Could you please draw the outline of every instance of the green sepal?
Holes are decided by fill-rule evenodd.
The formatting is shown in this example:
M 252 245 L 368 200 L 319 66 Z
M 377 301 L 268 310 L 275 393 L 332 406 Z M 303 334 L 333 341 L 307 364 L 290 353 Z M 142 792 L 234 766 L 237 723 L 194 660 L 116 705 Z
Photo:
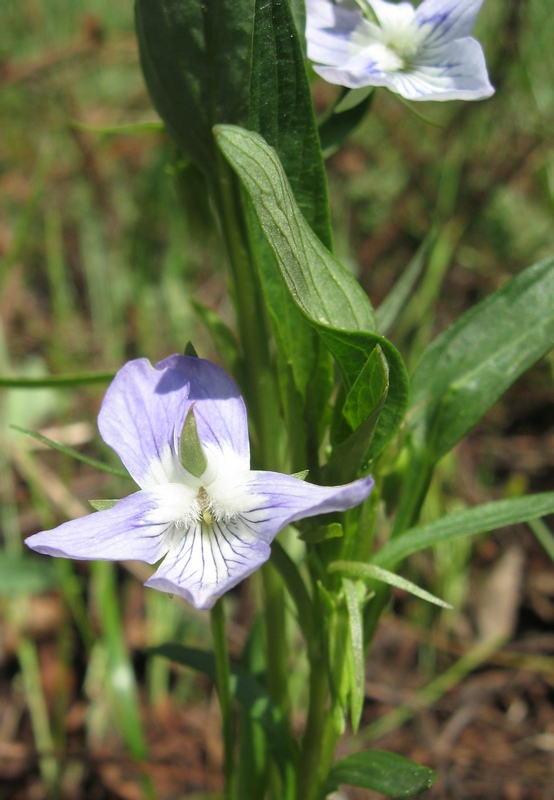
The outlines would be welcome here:
M 330 524 L 309 529 L 302 532 L 299 537 L 300 539 L 309 544 L 318 544 L 324 541 L 335 538 L 339 538 L 343 536 L 344 532 L 341 524 L 337 522 L 332 522 Z
M 198 436 L 197 427 L 194 412 L 194 404 L 192 404 L 187 414 L 180 437 L 179 450 L 180 461 L 187 471 L 195 477 L 200 478 L 204 473 L 207 467 L 207 460 Z
M 107 510 L 113 507 L 119 501 L 115 499 L 97 499 L 95 500 L 89 500 L 90 505 L 97 511 L 102 511 Z
M 198 358 L 198 354 L 194 346 L 191 341 L 188 341 L 184 349 L 184 355 L 190 357 Z

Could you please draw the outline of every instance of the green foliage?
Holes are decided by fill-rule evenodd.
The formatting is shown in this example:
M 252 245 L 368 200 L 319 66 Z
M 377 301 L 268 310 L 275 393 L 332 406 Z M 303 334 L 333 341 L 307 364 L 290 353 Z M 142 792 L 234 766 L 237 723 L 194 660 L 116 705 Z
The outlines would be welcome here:
M 433 545 L 460 537 L 486 532 L 505 526 L 519 523 L 554 513 L 554 492 L 549 492 L 497 501 L 477 506 L 473 508 L 448 515 L 434 522 L 412 528 L 399 537 L 386 543 L 372 558 L 372 562 L 376 565 L 390 569 L 394 568 L 407 556 Z
M 320 336 L 340 366 L 347 389 L 354 392 L 353 407 L 358 407 L 358 416 L 365 420 L 376 411 L 376 406 L 364 408 L 361 415 L 358 406 L 362 396 L 355 384 L 359 375 L 378 344 L 388 362 L 388 392 L 373 439 L 372 455 L 378 454 L 398 429 L 407 404 L 407 379 L 401 357 L 390 342 L 374 332 L 374 315 L 366 296 L 351 274 L 326 250 L 308 226 L 299 210 L 276 153 L 258 135 L 228 126 L 217 126 L 216 133 L 218 144 L 240 178 L 249 195 L 264 233 L 272 249 L 284 281 L 296 304 Z M 367 399 L 379 405 L 383 402 L 383 389 L 366 394 Z M 362 434 L 367 440 L 368 434 L 365 429 Z
M 252 675 L 232 666 L 231 671 L 231 690 L 234 697 L 247 711 L 251 718 L 259 724 L 265 733 L 267 746 L 282 765 L 295 756 L 296 748 L 291 738 L 286 721 L 263 687 Z M 216 667 L 214 654 L 210 651 L 206 651 L 177 644 L 166 644 L 148 649 L 150 654 L 162 656 L 182 665 L 203 673 L 215 681 L 216 677 Z
M 361 563 L 357 561 L 353 562 L 345 561 L 337 561 L 329 564 L 328 571 L 332 573 L 336 572 L 340 574 L 345 578 L 362 580 L 371 584 L 375 581 L 381 581 L 391 586 L 401 589 L 429 602 L 444 608 L 452 608 L 452 606 L 428 592 L 422 589 L 412 582 L 395 573 L 381 568 L 374 564 Z
M 330 772 L 327 787 L 328 792 L 338 789 L 339 785 L 344 784 L 366 788 L 394 798 L 406 798 L 418 795 L 430 788 L 436 778 L 436 773 L 430 769 L 390 752 L 377 750 L 372 750 L 352 755 L 338 761 L 334 764 Z
M 472 308 L 438 337 L 427 349 L 413 377 L 410 415 L 408 421 L 417 446 L 425 449 L 434 462 L 451 449 L 521 374 L 554 346 L 554 259 L 549 259 L 525 270 L 500 289 Z
M 0 551 L 0 596 L 7 597 L 23 594 L 40 594 L 45 592 L 59 584 L 59 575 L 54 563 L 26 554 L 10 554 Z
M 155 106 L 170 132 L 188 157 L 213 178 L 216 165 L 211 128 L 219 122 L 248 125 L 255 0 L 209 0 L 205 3 L 193 2 L 170 2 L 166 0 L 137 0 L 135 6 L 136 26 L 142 70 Z

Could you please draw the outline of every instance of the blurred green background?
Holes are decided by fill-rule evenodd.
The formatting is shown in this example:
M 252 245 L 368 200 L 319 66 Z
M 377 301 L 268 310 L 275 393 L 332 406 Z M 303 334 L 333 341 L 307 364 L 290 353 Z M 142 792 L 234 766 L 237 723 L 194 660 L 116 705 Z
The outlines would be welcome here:
M 200 215 L 186 215 L 175 183 L 181 168 L 173 145 L 157 125 L 138 65 L 131 4 L 104 0 L 0 0 L 0 377 L 112 373 L 127 359 L 143 355 L 155 361 L 193 341 L 200 355 L 217 358 L 217 346 L 194 299 L 234 327 L 224 256 L 215 237 L 206 236 Z M 209 642 L 206 619 L 150 591 L 144 595 L 138 581 L 112 566 L 55 564 L 23 557 L 22 539 L 31 532 L 85 512 L 87 498 L 122 495 L 128 486 L 60 453 L 44 450 L 9 425 L 34 429 L 90 457 L 111 459 L 96 435 L 95 418 L 107 380 L 70 389 L 3 389 L 0 400 L 0 522 L 2 526 L 0 676 L 0 728 L 0 799 L 152 797 L 152 785 L 128 759 L 145 757 L 147 745 L 159 797 L 203 796 L 220 786 L 220 752 L 217 715 L 203 698 L 209 687 L 140 654 L 140 648 L 179 634 L 192 644 Z M 554 17 L 546 0 L 486 0 L 475 33 L 483 44 L 496 94 L 484 103 L 407 104 L 380 90 L 364 123 L 327 163 L 337 255 L 356 273 L 375 306 L 380 304 L 431 231 L 421 276 L 390 336 L 412 368 L 427 343 L 467 308 L 528 265 L 554 252 Z M 384 621 L 384 651 L 377 644 L 373 683 L 387 680 L 386 656 L 393 647 L 398 682 L 417 691 L 477 640 L 478 616 L 468 600 L 513 545 L 522 556 L 512 578 L 514 610 L 508 635 L 517 644 L 522 636 L 542 635 L 554 621 L 554 598 L 544 547 L 553 548 L 548 529 L 532 533 L 523 527 L 482 540 L 475 549 L 464 543 L 415 561 L 411 575 L 458 607 L 446 615 L 398 597 L 396 605 L 413 627 L 401 631 L 404 650 L 394 637 L 399 621 Z M 426 518 L 489 498 L 552 488 L 554 473 L 554 399 L 551 356 L 526 375 L 440 468 L 424 512 Z M 548 700 L 554 683 L 554 652 L 542 642 L 504 668 L 512 676 L 487 703 L 513 708 L 514 698 L 524 703 L 517 740 L 554 731 L 554 713 Z M 504 787 L 505 763 L 471 750 L 474 762 L 496 782 L 481 791 L 463 766 L 452 795 L 446 779 L 433 790 L 435 797 L 542 798 L 547 779 L 548 739 L 525 756 L 534 768 L 516 771 L 511 796 Z M 441 759 L 414 733 L 378 742 L 426 762 Z M 239 652 L 249 620 L 249 588 L 233 597 L 232 648 Z M 377 693 L 367 708 L 366 722 L 405 702 L 405 697 Z M 535 696 L 511 691 L 520 667 L 534 671 Z M 317 110 L 322 114 L 337 90 L 318 81 L 313 88 Z M 461 694 L 426 723 L 437 726 L 464 705 Z M 439 757 L 452 765 L 460 763 L 452 743 Z M 169 687 L 188 711 L 186 717 L 168 699 Z M 438 639 L 412 632 L 432 623 Z M 481 717 L 475 723 L 478 736 L 491 735 Z M 452 685 L 465 686 L 463 664 Z

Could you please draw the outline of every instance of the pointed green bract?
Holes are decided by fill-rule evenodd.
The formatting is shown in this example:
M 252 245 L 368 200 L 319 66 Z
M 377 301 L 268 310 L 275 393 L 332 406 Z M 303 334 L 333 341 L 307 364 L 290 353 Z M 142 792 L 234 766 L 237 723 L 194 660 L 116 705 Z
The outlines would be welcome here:
M 180 460 L 186 470 L 194 476 L 200 478 L 204 473 L 207 467 L 207 460 L 198 436 L 193 403 L 187 413 L 183 426 L 180 438 L 179 450 Z

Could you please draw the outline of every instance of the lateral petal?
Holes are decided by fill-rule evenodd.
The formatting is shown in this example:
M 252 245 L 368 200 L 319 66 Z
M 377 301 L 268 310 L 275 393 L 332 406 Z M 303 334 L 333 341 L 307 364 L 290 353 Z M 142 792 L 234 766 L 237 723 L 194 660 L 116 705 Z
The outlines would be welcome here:
M 355 507 L 367 498 L 374 486 L 373 478 L 368 476 L 345 485 L 337 486 L 320 486 L 306 482 L 292 476 L 271 472 L 251 471 L 246 487 L 251 495 L 252 501 L 250 507 L 243 510 L 241 517 L 243 521 L 256 536 L 269 543 L 289 523 L 304 518 L 336 511 L 342 511 Z
M 25 544 L 34 551 L 47 555 L 84 560 L 139 560 L 151 563 L 158 561 L 168 550 L 167 538 L 173 527 L 173 522 L 159 514 L 159 500 L 155 492 L 139 491 L 117 502 L 112 508 L 92 513 L 87 516 L 66 522 L 54 529 L 38 533 L 26 539 Z M 149 516 L 158 511 L 156 523 L 148 520 Z

